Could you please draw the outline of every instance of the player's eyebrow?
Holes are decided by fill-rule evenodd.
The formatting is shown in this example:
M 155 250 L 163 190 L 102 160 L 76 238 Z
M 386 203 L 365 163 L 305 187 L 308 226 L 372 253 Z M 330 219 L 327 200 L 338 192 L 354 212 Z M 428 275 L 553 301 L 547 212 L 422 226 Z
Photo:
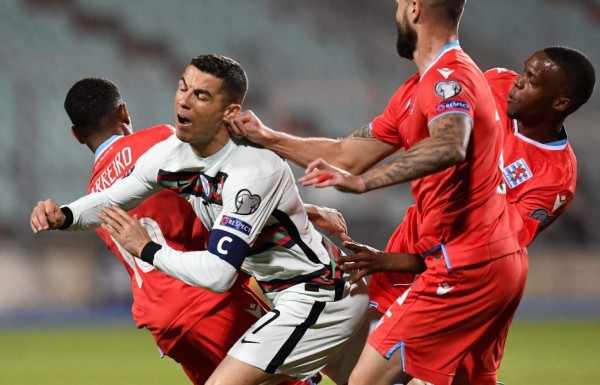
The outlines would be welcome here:
M 196 96 L 205 95 L 211 98 L 213 98 L 213 96 L 210 91 L 207 90 L 202 88 L 195 88 L 194 87 L 193 92 Z M 187 89 L 188 85 L 184 77 L 182 76 L 180 79 L 181 83 L 182 81 L 184 85 Z

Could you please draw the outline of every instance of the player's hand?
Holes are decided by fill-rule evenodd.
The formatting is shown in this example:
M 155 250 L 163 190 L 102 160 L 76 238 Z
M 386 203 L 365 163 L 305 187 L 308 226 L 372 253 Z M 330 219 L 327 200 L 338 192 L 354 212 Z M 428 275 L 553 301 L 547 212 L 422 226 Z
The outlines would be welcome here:
M 233 136 L 238 137 L 244 137 L 255 144 L 266 147 L 273 141 L 275 135 L 273 130 L 264 125 L 256 115 L 251 110 L 247 110 L 226 121 L 226 125 Z
M 347 233 L 347 224 L 342 214 L 335 209 L 313 205 L 305 204 L 310 222 L 328 232 L 328 236 L 332 236 L 336 233 Z
M 317 188 L 330 187 L 334 187 L 338 190 L 344 192 L 361 193 L 366 191 L 366 187 L 364 182 L 360 176 L 353 175 L 346 171 L 331 165 L 322 159 L 317 159 L 309 164 L 306 169 L 305 175 L 297 180 L 305 186 L 311 185 Z
M 336 262 L 342 271 L 355 271 L 350 278 L 350 283 L 356 283 L 366 276 L 378 272 L 387 271 L 387 258 L 388 254 L 374 248 L 353 241 L 350 237 L 345 234 L 340 234 L 340 238 L 343 242 L 341 245 L 355 253 L 350 255 L 341 255 L 336 258 Z
M 145 227 L 137 220 L 137 215 L 133 217 L 119 207 L 113 206 L 112 208 L 106 207 L 102 207 L 102 212 L 98 214 L 99 218 L 104 222 L 101 226 L 110 235 L 127 251 L 134 256 L 139 257 L 144 246 L 152 241 Z
M 54 201 L 50 199 L 43 201 L 39 201 L 32 211 L 30 219 L 30 226 L 34 234 L 36 234 L 42 231 L 58 229 L 63 225 L 66 218 L 60 209 L 60 206 Z

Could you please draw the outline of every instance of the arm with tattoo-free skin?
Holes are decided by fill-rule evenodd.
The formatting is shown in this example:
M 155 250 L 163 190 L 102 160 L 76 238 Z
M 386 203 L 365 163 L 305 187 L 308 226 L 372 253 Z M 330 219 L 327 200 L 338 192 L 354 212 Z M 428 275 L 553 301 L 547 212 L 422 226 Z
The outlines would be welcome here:
M 273 151 L 301 167 L 305 168 L 313 161 L 320 158 L 336 166 L 347 170 L 353 174 L 361 173 L 398 150 L 395 146 L 379 141 L 371 132 L 369 126 L 362 127 L 346 138 L 339 139 L 319 138 L 315 137 L 303 138 L 272 130 L 263 124 L 253 112 L 248 110 L 243 112 L 229 121 L 228 127 L 232 135 L 239 137 L 243 137 L 256 144 Z
M 307 213 L 308 218 L 313 224 L 326 231 L 329 236 L 339 233 L 343 234 L 347 233 L 347 224 L 342 214 L 335 209 L 326 207 L 323 207 L 305 203 L 304 207 Z
M 350 255 L 341 255 L 336 258 L 336 262 L 342 271 L 348 271 L 352 273 L 350 280 L 351 283 L 356 283 L 366 276 L 380 272 L 416 273 L 417 274 L 423 272 L 426 268 L 424 261 L 418 254 L 384 252 L 356 242 L 345 234 L 340 234 L 340 238 L 343 242 L 343 246 L 355 253 Z
M 344 170 L 334 166 L 322 159 L 315 160 L 307 167 L 306 174 L 298 180 L 304 185 L 312 185 L 316 187 L 327 187 L 331 186 L 343 192 L 362 193 L 387 186 L 417 179 L 443 170 L 463 162 L 465 158 L 472 128 L 472 122 L 469 117 L 462 114 L 448 114 L 440 117 L 430 123 L 429 128 L 430 137 L 422 140 L 390 162 L 374 168 L 360 175 L 354 175 Z

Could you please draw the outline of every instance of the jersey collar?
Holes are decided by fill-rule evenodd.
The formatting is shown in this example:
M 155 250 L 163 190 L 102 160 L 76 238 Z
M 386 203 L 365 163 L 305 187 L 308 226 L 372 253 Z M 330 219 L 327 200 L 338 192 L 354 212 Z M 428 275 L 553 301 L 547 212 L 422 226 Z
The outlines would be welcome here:
M 103 153 L 105 149 L 117 140 L 123 137 L 123 135 L 114 135 L 105 141 L 96 149 L 95 154 L 95 160 L 97 160 L 99 156 Z
M 442 56 L 447 52 L 458 49 L 459 51 L 461 48 L 458 40 L 456 40 L 448 44 L 443 47 L 442 48 L 433 61 L 427 68 L 419 77 L 423 78 L 425 74 L 429 71 L 429 69 L 433 67 Z
M 560 133 L 559 132 L 559 137 L 564 138 L 557 141 L 546 143 L 542 143 L 538 142 L 519 133 L 518 128 L 518 123 L 516 119 L 513 119 L 514 135 L 524 141 L 542 149 L 556 151 L 565 149 L 568 143 L 568 139 L 565 127 L 563 126 Z

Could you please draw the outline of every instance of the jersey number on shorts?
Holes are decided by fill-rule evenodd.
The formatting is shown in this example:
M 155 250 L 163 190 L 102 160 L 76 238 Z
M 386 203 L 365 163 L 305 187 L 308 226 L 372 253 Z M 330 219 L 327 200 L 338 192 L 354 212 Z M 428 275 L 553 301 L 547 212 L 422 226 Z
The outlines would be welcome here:
M 280 316 L 280 311 L 277 309 L 273 309 L 269 312 L 274 314 L 273 315 L 269 320 L 268 320 L 261 325 L 253 331 L 252 330 L 252 334 L 256 334 L 258 332 L 263 328 Z

